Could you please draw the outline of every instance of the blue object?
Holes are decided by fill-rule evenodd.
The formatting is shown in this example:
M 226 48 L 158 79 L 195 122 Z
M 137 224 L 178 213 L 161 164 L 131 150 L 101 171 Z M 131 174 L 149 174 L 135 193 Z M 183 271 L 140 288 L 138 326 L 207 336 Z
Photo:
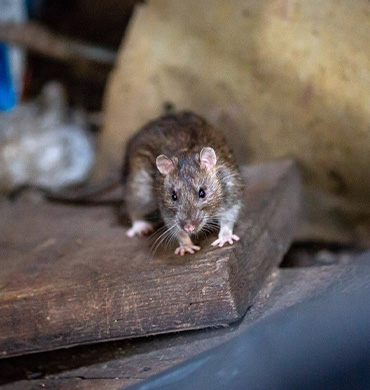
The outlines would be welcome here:
M 8 110 L 12 108 L 16 105 L 16 95 L 11 75 L 10 68 L 8 50 L 7 46 L 4 43 L 0 42 L 0 110 L 3 111 Z

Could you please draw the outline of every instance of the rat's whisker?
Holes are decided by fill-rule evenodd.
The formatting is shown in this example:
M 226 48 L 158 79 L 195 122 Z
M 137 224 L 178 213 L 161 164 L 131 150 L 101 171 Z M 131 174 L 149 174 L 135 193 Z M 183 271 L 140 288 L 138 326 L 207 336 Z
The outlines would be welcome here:
M 174 238 L 178 236 L 178 234 L 180 231 L 181 230 L 177 228 L 172 231 L 171 232 L 167 238 L 166 249 L 167 249 L 169 245 Z
M 177 225 L 178 224 L 174 223 L 164 231 L 155 241 L 152 246 L 153 252 L 153 254 L 157 251 L 159 247 L 166 239 L 177 226 Z

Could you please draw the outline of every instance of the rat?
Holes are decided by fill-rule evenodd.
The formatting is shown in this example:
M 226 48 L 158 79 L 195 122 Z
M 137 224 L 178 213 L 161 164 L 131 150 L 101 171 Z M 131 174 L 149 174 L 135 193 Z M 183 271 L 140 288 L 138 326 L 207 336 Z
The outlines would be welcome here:
M 235 160 L 222 132 L 211 125 L 203 118 L 191 112 L 184 111 L 165 115 L 150 122 L 139 130 L 128 142 L 122 172 L 122 178 L 125 202 L 132 225 L 126 235 L 130 237 L 151 233 L 155 226 L 145 218 L 158 209 L 167 229 L 163 236 L 176 238 L 179 244 L 174 253 L 182 256 L 187 253 L 193 254 L 201 248 L 192 242 L 192 236 L 209 231 L 217 224 L 220 228 L 218 238 L 211 245 L 221 247 L 227 243 L 232 244 L 240 238 L 232 232 L 241 208 L 242 181 Z

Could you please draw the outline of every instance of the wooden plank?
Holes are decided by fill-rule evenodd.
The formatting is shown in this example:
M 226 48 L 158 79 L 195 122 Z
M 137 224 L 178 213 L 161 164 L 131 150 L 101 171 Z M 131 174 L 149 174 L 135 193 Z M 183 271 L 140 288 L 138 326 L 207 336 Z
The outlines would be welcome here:
M 150 256 L 151 239 L 138 239 L 128 240 L 122 227 L 117 224 L 111 207 L 78 207 L 48 204 L 37 205 L 21 202 L 11 207 L 6 204 L 0 207 L 2 218 L 0 225 L 0 257 L 4 268 L 0 276 L 0 355 L 4 357 L 87 343 L 228 324 L 241 318 L 271 271 L 280 261 L 290 244 L 298 225 L 300 213 L 301 185 L 296 166 L 290 160 L 241 169 L 246 182 L 244 211 L 236 230 L 241 239 L 237 245 L 221 248 L 210 248 L 211 237 L 201 242 L 202 250 L 195 255 L 180 258 L 172 254 L 172 249 L 164 248 Z
M 276 269 L 266 282 L 256 297 L 254 304 L 241 321 L 226 328 L 211 329 L 189 332 L 174 333 L 160 336 L 104 343 L 12 358 L 2 360 L 0 367 L 0 390 L 19 390 L 50 389 L 77 390 L 84 386 L 89 389 L 102 388 L 111 390 L 116 389 L 118 382 L 122 389 L 185 360 L 197 354 L 239 335 L 252 325 L 263 318 L 300 302 L 310 300 L 329 291 L 335 286 L 339 289 L 358 272 L 369 275 L 370 261 L 359 261 L 355 256 L 351 256 L 351 260 L 344 265 Z
M 45 380 L 34 380 L 30 381 L 26 380 L 8 384 L 9 385 L 0 386 L 1 390 L 73 390 L 99 390 L 103 389 L 108 390 L 121 390 L 130 385 L 136 382 L 131 383 L 129 380 L 121 379 L 98 379 L 68 378 L 69 379 Z

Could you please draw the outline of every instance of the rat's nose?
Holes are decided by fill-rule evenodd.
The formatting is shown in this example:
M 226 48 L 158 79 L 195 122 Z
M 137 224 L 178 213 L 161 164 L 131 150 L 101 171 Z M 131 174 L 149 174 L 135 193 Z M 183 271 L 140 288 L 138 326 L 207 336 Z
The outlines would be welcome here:
M 186 222 L 185 220 L 183 227 L 186 232 L 191 233 L 195 230 L 196 226 L 195 227 L 195 222 L 187 220 Z

